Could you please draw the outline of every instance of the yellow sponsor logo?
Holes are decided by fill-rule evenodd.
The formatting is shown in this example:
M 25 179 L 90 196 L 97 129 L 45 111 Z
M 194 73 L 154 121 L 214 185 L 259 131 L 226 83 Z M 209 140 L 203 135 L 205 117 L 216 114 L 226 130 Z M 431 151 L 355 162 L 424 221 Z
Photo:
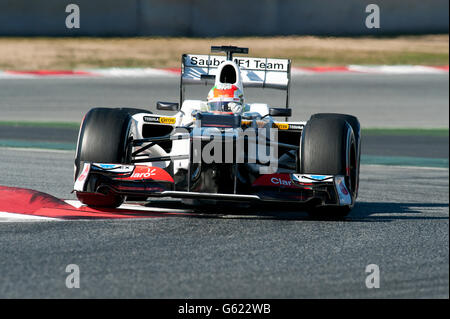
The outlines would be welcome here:
M 175 124 L 176 122 L 176 118 L 174 117 L 160 117 L 159 120 L 160 123 L 165 124 Z
M 289 124 L 287 123 L 275 123 L 274 122 L 273 127 L 275 127 L 281 130 L 288 130 L 289 128 Z

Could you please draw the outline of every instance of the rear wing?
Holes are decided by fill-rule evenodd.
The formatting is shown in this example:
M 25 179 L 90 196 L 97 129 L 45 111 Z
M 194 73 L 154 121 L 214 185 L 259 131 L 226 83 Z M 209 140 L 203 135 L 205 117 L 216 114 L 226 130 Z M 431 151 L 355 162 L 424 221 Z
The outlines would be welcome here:
M 247 57 L 233 57 L 233 61 L 238 65 L 241 71 L 242 83 L 244 87 L 254 87 L 278 89 L 286 91 L 286 107 L 289 107 L 289 93 L 291 73 L 291 61 L 287 59 L 257 58 Z M 184 98 L 184 90 L 186 84 L 214 84 L 215 76 L 218 68 L 220 64 L 226 61 L 227 57 L 215 55 L 205 55 L 183 54 L 182 59 L 180 89 L 180 105 L 182 105 Z

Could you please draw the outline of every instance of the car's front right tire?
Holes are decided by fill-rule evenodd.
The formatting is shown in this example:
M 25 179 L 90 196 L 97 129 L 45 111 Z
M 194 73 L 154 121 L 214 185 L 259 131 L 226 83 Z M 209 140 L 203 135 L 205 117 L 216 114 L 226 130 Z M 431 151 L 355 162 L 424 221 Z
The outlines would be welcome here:
M 345 181 L 352 198 L 352 204 L 344 206 L 324 206 L 320 205 L 309 209 L 308 213 L 312 216 L 317 217 L 342 217 L 347 215 L 353 207 L 356 198 L 359 176 L 359 164 L 358 147 L 352 125 L 340 114 L 333 116 L 329 114 L 326 116 L 320 116 L 316 115 L 312 116 L 303 129 L 300 143 L 299 164 L 299 171 L 304 174 L 327 175 L 339 175 L 345 177 Z

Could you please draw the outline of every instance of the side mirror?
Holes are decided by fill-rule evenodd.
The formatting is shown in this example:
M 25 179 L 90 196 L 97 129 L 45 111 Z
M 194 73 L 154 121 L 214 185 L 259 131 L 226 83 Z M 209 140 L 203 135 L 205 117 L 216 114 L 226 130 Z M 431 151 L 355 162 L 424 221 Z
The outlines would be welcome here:
M 270 116 L 279 117 L 288 117 L 292 116 L 292 109 L 288 108 L 270 108 L 269 110 L 269 114 Z
M 173 102 L 164 102 L 158 101 L 156 106 L 158 110 L 171 111 L 177 111 L 179 107 L 179 103 Z

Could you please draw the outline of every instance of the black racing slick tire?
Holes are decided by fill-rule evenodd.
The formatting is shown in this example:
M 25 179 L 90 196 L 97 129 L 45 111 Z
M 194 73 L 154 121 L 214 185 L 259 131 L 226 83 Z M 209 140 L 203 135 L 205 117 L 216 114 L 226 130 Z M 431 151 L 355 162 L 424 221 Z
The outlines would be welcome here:
M 348 114 L 330 113 L 319 113 L 311 116 L 311 119 L 328 118 L 339 118 L 344 120 L 348 122 L 352 128 L 355 138 L 357 158 L 357 176 L 355 188 L 355 198 L 358 198 L 359 184 L 360 167 L 361 149 L 361 128 L 360 123 L 357 117 Z
M 357 186 L 359 177 L 359 168 L 358 147 L 352 125 L 340 113 L 335 116 L 327 116 L 313 115 L 304 127 L 300 142 L 299 169 L 301 173 L 323 175 L 338 175 L 345 176 L 345 180 L 353 199 L 352 205 L 346 206 L 318 206 L 314 207 L 309 210 L 310 215 L 317 217 L 343 217 L 347 215 L 353 207 L 354 200 L 356 199 Z
M 94 108 L 87 113 L 80 128 L 76 153 L 75 164 L 75 178 L 77 178 L 84 162 L 89 162 L 127 164 L 131 163 L 131 148 L 129 144 L 129 140 L 132 122 L 131 116 L 128 111 L 122 109 L 100 108 Z M 120 195 L 111 193 L 108 189 L 98 189 L 99 180 L 93 179 L 87 182 L 87 187 L 86 192 L 91 194 L 84 194 L 81 192 L 77 192 L 77 196 L 82 203 L 89 206 L 106 207 L 117 207 L 121 205 L 125 198 Z

